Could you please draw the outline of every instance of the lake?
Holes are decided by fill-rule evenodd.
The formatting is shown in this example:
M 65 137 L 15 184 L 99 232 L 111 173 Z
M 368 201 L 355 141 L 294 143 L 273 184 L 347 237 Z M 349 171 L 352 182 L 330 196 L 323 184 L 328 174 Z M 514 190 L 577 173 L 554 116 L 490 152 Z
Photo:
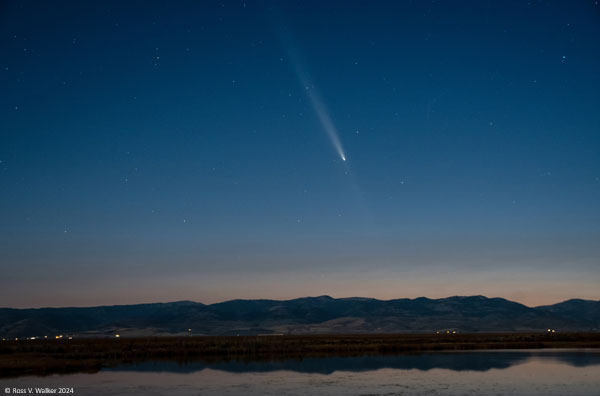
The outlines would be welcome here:
M 240 361 L 218 362 L 148 362 L 105 369 L 93 374 L 75 374 L 40 377 L 27 376 L 2 380 L 0 391 L 31 388 L 72 388 L 75 395 L 327 395 L 542 395 L 598 395 L 600 387 L 600 349 L 571 349 L 567 350 L 531 350 L 444 352 L 427 354 L 378 356 L 312 358 L 273 361 L 246 362 Z

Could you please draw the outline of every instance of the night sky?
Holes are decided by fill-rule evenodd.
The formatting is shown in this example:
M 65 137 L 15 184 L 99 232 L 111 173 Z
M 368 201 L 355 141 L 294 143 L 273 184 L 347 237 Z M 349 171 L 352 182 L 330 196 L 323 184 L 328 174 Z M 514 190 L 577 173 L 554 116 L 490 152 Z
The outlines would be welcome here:
M 385 299 L 480 294 L 512 299 L 533 306 L 576 297 L 600 300 L 600 7 L 596 1 L 414 1 L 385 2 L 121 1 L 2 1 L 0 10 L 0 307 L 78 306 L 185 300 L 209 303 L 236 298 L 289 298 L 326 294 L 336 297 L 365 296 Z

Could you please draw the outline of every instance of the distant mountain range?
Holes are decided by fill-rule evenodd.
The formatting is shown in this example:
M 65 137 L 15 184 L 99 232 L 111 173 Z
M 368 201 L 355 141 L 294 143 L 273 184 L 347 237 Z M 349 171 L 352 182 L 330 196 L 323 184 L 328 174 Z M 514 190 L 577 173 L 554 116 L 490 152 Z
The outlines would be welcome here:
M 555 331 L 600 331 L 600 301 L 574 299 L 552 305 L 533 308 L 501 298 L 489 298 L 482 296 L 460 296 L 438 299 L 421 298 L 411 299 L 380 300 L 368 298 L 332 298 L 327 295 L 282 301 L 270 300 L 234 300 L 208 305 L 189 301 L 115 306 L 25 309 L 0 308 L 0 337 L 5 338 L 68 335 L 94 337 L 165 335 L 217 335 L 371 333 L 422 333 L 454 331 L 461 332 L 516 332 L 557 330 Z

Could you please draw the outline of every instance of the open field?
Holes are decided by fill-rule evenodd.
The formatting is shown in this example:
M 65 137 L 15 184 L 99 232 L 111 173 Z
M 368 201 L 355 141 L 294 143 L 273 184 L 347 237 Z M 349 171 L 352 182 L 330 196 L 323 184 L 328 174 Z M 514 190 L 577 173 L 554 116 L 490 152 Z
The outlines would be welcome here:
M 0 345 L 0 377 L 27 375 L 44 375 L 73 372 L 95 372 L 105 367 L 148 360 L 172 360 L 182 362 L 197 360 L 225 360 L 234 359 L 253 360 L 332 356 L 352 356 L 374 354 L 416 353 L 420 352 L 495 349 L 580 348 L 600 348 L 600 333 L 506 333 L 502 334 L 405 334 L 393 335 L 257 336 L 221 337 L 170 337 L 136 338 L 36 340 L 2 341 Z

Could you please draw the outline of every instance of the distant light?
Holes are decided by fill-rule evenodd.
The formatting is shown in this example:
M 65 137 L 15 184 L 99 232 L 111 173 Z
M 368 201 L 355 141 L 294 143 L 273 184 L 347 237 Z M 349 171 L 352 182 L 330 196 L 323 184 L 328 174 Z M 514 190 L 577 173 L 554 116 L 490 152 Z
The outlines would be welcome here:
M 116 334 L 115 337 L 118 338 L 121 336 L 118 334 Z
M 553 328 L 552 333 L 555 333 L 555 330 Z
M 453 334 L 456 334 L 456 331 L 452 331 Z
M 547 329 L 548 333 L 549 332 L 553 331 L 551 329 Z
M 190 328 L 188 328 L 188 332 L 191 332 L 193 330 Z

